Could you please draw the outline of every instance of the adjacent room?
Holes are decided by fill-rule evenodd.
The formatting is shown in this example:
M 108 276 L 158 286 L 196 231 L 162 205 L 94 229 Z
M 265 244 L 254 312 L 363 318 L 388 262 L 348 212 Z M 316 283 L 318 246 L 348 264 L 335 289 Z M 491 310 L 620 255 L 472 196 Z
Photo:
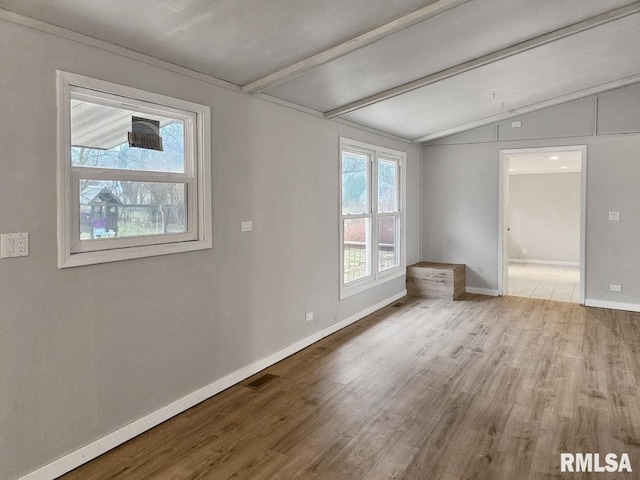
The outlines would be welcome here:
M 504 190 L 505 221 L 506 229 L 505 253 L 506 257 L 508 295 L 580 303 L 580 282 L 581 248 L 583 235 L 582 212 L 582 150 L 547 151 L 543 149 L 505 154 L 507 172 Z
M 638 179 L 640 175 L 640 2 L 625 0 L 320 0 L 312 2 L 193 0 L 0 0 L 0 480 L 311 479 L 467 479 L 633 478 L 640 469 L 640 275 Z

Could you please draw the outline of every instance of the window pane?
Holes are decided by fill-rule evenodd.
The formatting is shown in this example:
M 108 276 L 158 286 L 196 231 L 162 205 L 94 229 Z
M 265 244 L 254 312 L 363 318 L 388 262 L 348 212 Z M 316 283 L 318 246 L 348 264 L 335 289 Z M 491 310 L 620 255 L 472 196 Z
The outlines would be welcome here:
M 379 226 L 378 265 L 379 271 L 383 271 L 395 267 L 399 265 L 397 224 L 395 215 L 390 217 L 383 217 L 379 218 Z
M 182 183 L 170 183 L 115 181 L 99 181 L 82 179 L 80 183 L 80 240 L 89 240 L 101 238 L 111 238 L 180 233 L 187 232 L 187 212 L 185 204 L 187 185 Z
M 366 218 L 360 218 L 356 219 L 344 219 L 344 284 L 348 283 L 370 275 L 371 270 L 370 265 L 370 219 Z
M 397 188 L 398 166 L 397 162 L 393 161 L 379 160 L 378 165 L 378 212 L 383 213 L 395 212 L 398 211 L 398 193 Z
M 366 155 L 342 151 L 342 215 L 368 213 L 368 167 L 369 157 Z
M 112 106 L 99 105 L 87 101 L 71 99 L 71 164 L 76 167 L 87 167 L 184 173 L 184 122 L 179 119 L 141 113 Z M 128 133 L 132 131 L 132 120 L 134 116 L 159 122 L 162 151 L 144 148 L 130 147 L 128 141 Z

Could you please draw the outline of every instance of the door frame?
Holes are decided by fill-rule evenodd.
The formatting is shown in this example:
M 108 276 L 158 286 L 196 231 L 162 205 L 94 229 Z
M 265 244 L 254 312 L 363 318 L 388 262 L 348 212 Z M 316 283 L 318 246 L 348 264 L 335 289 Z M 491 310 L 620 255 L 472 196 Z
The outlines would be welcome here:
M 581 151 L 581 181 L 580 246 L 580 304 L 584 306 L 586 295 L 586 202 L 587 178 L 587 145 L 575 145 L 573 146 L 537 147 L 510 149 L 500 149 L 499 154 L 499 193 L 498 250 L 498 294 L 503 297 L 508 291 L 508 246 L 506 240 L 509 191 L 508 154 L 545 153 L 576 151 Z

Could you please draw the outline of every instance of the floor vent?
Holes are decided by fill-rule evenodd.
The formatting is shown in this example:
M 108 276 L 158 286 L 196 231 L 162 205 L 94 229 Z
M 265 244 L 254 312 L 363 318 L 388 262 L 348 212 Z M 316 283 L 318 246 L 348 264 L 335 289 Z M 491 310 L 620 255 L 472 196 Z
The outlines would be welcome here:
M 278 378 L 278 375 L 275 375 L 267 373 L 249 383 L 244 386 L 252 389 L 257 390 L 263 387 L 267 384 Z

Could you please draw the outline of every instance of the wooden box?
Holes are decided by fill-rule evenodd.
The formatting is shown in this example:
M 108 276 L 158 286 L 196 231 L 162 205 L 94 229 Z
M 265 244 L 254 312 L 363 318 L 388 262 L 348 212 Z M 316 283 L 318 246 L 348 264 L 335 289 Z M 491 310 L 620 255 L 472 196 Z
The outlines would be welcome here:
M 465 292 L 465 264 L 451 264 L 424 262 L 420 262 L 407 267 L 406 281 L 408 294 L 413 296 L 424 297 L 433 297 L 446 298 L 452 300 L 458 300 Z

